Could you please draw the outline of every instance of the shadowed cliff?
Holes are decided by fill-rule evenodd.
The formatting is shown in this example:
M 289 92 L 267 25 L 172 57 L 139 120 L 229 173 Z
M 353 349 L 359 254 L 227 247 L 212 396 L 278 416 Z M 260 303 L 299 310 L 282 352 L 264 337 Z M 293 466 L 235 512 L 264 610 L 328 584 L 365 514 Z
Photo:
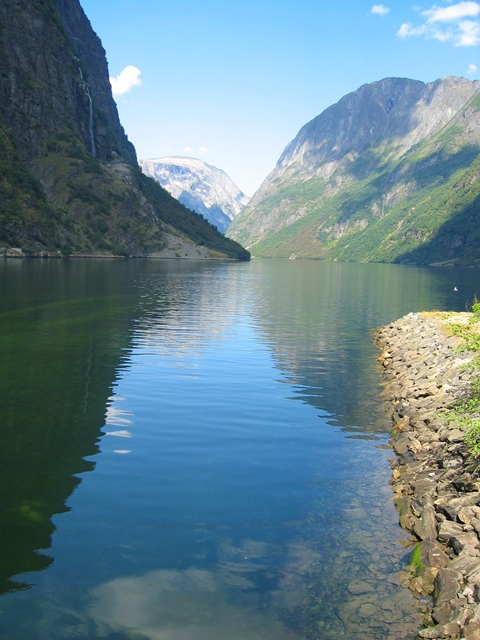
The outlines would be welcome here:
M 213 227 L 179 203 L 153 181 L 143 176 L 138 166 L 134 148 L 124 133 L 112 95 L 104 50 L 77 0 L 4 0 L 0 7 L 0 247 L 19 247 L 25 254 L 46 252 L 51 254 L 158 255 L 164 257 L 226 257 L 248 259 L 248 253 L 236 243 L 226 239 Z

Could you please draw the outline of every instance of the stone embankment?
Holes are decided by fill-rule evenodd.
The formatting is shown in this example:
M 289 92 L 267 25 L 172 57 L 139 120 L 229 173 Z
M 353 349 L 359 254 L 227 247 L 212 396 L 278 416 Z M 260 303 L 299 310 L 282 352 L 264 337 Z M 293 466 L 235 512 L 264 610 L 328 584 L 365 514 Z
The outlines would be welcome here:
M 457 400 L 468 395 L 474 373 L 471 364 L 474 358 L 473 352 L 459 351 L 461 339 L 448 330 L 448 323 L 467 323 L 472 314 L 410 314 L 377 332 L 375 339 L 382 352 L 380 358 L 383 368 L 385 392 L 393 423 L 392 445 L 397 457 L 392 462 L 392 486 L 401 526 L 410 532 L 416 544 L 408 570 L 402 578 L 416 595 L 432 595 L 432 606 L 425 618 L 425 627 L 417 634 L 419 638 L 480 640 L 480 461 L 470 455 L 464 442 L 465 431 L 448 423 L 445 413 Z

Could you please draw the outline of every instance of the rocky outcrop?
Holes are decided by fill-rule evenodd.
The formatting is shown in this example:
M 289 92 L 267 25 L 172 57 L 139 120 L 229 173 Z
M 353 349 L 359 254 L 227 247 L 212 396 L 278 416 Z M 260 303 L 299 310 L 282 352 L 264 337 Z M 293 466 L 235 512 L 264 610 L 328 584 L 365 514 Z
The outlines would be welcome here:
M 480 151 L 479 82 L 456 77 L 448 77 L 428 83 L 402 78 L 390 78 L 364 85 L 324 111 L 301 129 L 293 141 L 288 144 L 274 168 L 244 210 L 233 222 L 228 233 L 260 256 L 318 258 L 354 261 L 407 262 L 428 263 L 479 259 L 475 228 L 468 208 L 479 194 L 479 187 L 472 188 L 480 171 L 479 164 L 469 171 Z M 438 238 L 436 234 L 454 213 L 463 219 Z M 463 188 L 463 176 L 471 188 Z
M 401 526 L 411 533 L 416 546 L 408 570 L 403 577 L 405 582 L 417 595 L 432 595 L 432 606 L 424 628 L 419 633 L 419 638 L 462 638 L 469 640 L 480 638 L 480 462 L 470 454 L 464 442 L 465 431 L 446 420 L 446 411 L 459 399 L 468 397 L 473 375 L 473 352 L 458 349 L 463 340 L 447 331 L 449 323 L 468 322 L 470 314 L 416 314 L 412 313 L 379 331 L 374 339 L 382 351 L 380 358 L 385 384 L 385 392 L 393 425 L 392 444 L 396 457 L 392 462 L 392 488 Z
M 145 174 L 153 178 L 175 198 L 187 207 L 202 215 L 223 233 L 227 230 L 233 220 L 242 210 L 249 200 L 224 171 L 195 158 L 174 156 L 155 159 L 139 160 L 140 167 Z

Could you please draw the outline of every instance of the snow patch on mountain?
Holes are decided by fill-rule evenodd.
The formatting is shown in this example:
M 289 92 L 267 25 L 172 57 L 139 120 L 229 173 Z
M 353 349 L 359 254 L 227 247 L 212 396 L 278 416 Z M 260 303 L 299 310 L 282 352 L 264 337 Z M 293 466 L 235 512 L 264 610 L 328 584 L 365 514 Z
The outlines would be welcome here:
M 153 159 L 138 160 L 143 173 L 153 178 L 174 197 L 187 207 L 202 215 L 222 232 L 226 231 L 234 217 L 241 211 L 250 200 L 229 177 L 224 171 L 195 158 L 176 156 Z

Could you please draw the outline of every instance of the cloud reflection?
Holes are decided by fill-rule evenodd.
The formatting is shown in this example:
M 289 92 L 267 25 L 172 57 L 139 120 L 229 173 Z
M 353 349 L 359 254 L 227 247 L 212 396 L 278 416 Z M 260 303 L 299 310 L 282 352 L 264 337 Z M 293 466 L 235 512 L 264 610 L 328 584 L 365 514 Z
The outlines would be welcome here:
M 133 415 L 132 413 L 126 410 L 120 408 L 115 404 L 125 400 L 125 398 L 118 396 L 113 396 L 109 398 L 109 405 L 107 406 L 105 418 L 105 424 L 117 426 L 126 426 L 134 424 Z
M 231 640 L 293 640 L 297 637 L 285 626 L 252 607 L 238 606 L 227 601 L 227 590 L 223 588 L 218 574 L 203 569 L 191 568 L 184 571 L 166 570 L 153 571 L 141 576 L 118 578 L 103 584 L 92 591 L 94 602 L 89 613 L 96 627 L 96 633 L 102 636 L 113 632 L 132 631 L 149 640 L 211 640 L 215 638 L 227 638 Z
M 131 438 L 132 436 L 131 432 L 130 432 L 126 430 L 116 430 L 118 431 L 105 432 L 104 436 L 105 435 L 108 436 L 112 436 L 124 438 Z

